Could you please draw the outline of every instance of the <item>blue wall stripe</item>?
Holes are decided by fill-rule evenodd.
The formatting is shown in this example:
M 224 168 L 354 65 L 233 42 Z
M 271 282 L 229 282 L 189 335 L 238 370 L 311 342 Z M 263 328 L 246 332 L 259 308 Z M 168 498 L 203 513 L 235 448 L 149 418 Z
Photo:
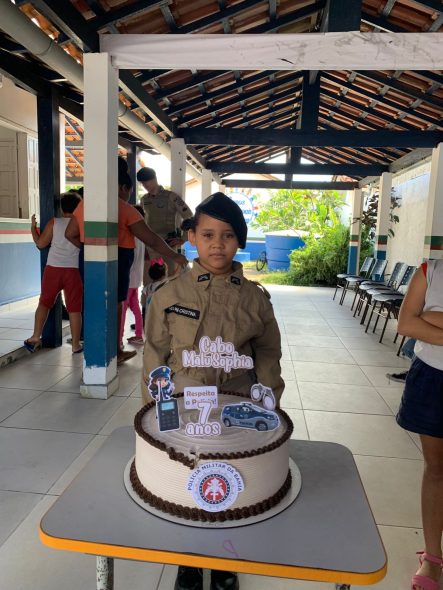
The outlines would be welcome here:
M 116 357 L 117 335 L 117 284 L 118 264 L 116 260 L 108 262 L 85 261 L 85 299 L 84 312 L 85 362 L 87 367 L 107 367 L 111 360 Z
M 40 254 L 34 243 L 25 242 L 17 243 L 0 243 L 0 305 L 32 297 L 40 294 L 41 283 L 40 270 Z
M 386 251 L 384 250 L 376 250 L 375 255 L 376 259 L 383 260 L 387 259 L 386 258 Z
M 349 246 L 347 272 L 351 274 L 357 274 L 359 269 L 358 268 L 358 247 L 356 246 Z

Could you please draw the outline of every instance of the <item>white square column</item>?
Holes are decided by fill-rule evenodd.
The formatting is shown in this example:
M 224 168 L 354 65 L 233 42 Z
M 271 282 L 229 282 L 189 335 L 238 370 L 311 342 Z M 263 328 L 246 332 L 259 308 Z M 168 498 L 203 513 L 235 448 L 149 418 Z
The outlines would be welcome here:
M 351 274 L 357 274 L 359 269 L 359 263 L 361 239 L 361 227 L 362 205 L 362 189 L 354 189 L 351 202 L 350 238 L 349 240 L 348 259 L 347 272 Z
M 186 146 L 184 140 L 181 138 L 175 138 L 170 141 L 171 151 L 171 190 L 181 196 L 185 201 L 186 185 Z
M 431 168 L 428 197 L 423 256 L 426 259 L 443 259 L 443 143 L 440 143 L 432 152 Z
M 117 173 L 118 137 L 118 72 L 112 67 L 109 55 L 105 53 L 97 54 L 90 53 L 84 55 L 84 139 L 85 161 L 84 171 L 85 185 L 84 211 L 85 247 L 85 281 L 84 336 L 85 343 L 83 381 L 80 389 L 82 396 L 106 399 L 118 389 L 117 364 L 117 290 L 118 262 L 118 177 Z
M 212 194 L 212 174 L 211 170 L 203 169 L 201 176 L 201 201 L 202 201 Z
M 391 204 L 392 182 L 393 174 L 385 171 L 381 176 L 380 181 L 379 196 L 377 212 L 377 218 L 375 242 L 375 258 L 384 260 L 386 258 L 386 254 L 390 221 L 389 216 Z

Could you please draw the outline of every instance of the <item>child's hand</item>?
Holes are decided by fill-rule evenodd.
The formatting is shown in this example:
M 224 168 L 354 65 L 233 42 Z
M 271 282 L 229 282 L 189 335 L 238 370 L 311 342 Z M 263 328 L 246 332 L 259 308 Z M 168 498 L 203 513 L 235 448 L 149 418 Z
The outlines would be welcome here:
M 36 228 L 37 228 L 36 216 L 34 213 L 31 218 L 31 227 Z

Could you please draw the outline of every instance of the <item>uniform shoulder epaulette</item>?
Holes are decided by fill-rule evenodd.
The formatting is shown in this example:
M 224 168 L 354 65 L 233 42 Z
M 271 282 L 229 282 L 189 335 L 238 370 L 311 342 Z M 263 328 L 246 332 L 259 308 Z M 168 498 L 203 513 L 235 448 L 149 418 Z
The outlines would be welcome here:
M 265 296 L 269 299 L 271 299 L 271 295 L 270 294 L 262 284 L 256 281 L 249 280 L 250 284 L 251 283 L 261 290 Z

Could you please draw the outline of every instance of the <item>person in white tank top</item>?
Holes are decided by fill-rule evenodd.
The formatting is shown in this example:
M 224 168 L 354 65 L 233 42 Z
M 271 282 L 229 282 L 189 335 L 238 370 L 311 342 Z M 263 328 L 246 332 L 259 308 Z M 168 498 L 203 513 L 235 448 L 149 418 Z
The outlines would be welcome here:
M 423 531 L 425 544 L 424 551 L 419 552 L 420 567 L 412 579 L 412 590 L 438 590 L 443 565 L 442 554 L 443 514 L 443 260 L 430 260 L 420 266 L 413 277 L 399 314 L 398 333 L 417 339 L 414 350 L 416 356 L 408 373 L 400 406 L 397 416 L 397 422 L 402 428 L 420 435 L 424 459 L 424 469 L 421 493 L 421 502 Z
M 42 280 L 40 300 L 35 314 L 34 331 L 31 337 L 24 341 L 24 345 L 29 352 L 35 352 L 41 345 L 41 335 L 50 310 L 54 305 L 59 293 L 63 290 L 70 323 L 72 339 L 72 353 L 79 353 L 83 350 L 80 340 L 82 317 L 81 312 L 82 308 L 83 286 L 79 270 L 79 248 L 65 238 L 65 231 L 74 211 L 81 199 L 77 194 L 71 192 L 62 195 L 60 200 L 62 213 L 62 218 L 52 218 L 40 234 L 37 228 L 35 215 L 32 216 L 31 231 L 33 239 L 38 248 L 42 249 L 51 244 Z

